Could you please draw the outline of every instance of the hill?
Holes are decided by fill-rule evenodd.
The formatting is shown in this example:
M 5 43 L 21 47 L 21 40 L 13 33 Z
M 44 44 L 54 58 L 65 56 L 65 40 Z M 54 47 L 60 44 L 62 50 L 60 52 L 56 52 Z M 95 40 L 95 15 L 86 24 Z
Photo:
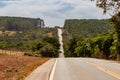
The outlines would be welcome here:
M 41 27 L 39 28 L 44 27 L 45 23 L 44 25 L 44 20 L 39 18 L 32 18 L 18 17 L 0 17 L 0 30 L 10 30 L 14 31 L 12 30 L 17 31 L 21 31 L 25 30 L 34 29 L 38 27 Z
M 65 21 L 64 30 L 64 48 L 65 56 L 68 57 L 91 57 L 96 58 L 111 59 L 115 60 L 119 58 L 119 54 L 117 53 L 117 40 L 118 42 L 117 34 L 114 28 L 112 28 L 113 25 L 115 25 L 108 20 L 109 19 L 103 20 L 97 20 L 93 19 L 87 20 L 84 19 L 80 20 L 75 19 L 73 20 L 67 20 Z M 116 55 L 118 54 L 118 56 Z
M 101 19 L 103 20 L 91 19 L 86 20 L 88 19 L 79 19 L 81 20 L 77 19 L 69 19 L 65 21 L 64 28 L 66 32 L 65 34 L 69 34 L 69 36 L 74 35 L 80 35 L 84 37 L 90 37 L 94 35 L 95 34 L 99 34 L 108 32 L 108 30 L 112 29 L 111 24 L 109 20 Z
M 57 28 L 52 28 L 44 27 L 44 20 L 43 20 L 39 18 L 35 19 L 36 18 L 30 18 L 14 17 L 0 17 L 0 49 L 8 51 L 11 50 L 23 51 L 27 52 L 26 55 L 35 55 L 35 56 L 40 54 L 43 55 L 43 54 L 41 53 L 47 53 L 43 56 L 55 56 L 53 55 L 58 56 L 56 55 L 58 52 L 59 48 L 59 44 L 57 36 Z M 47 54 L 51 53 L 50 54 L 50 55 Z M 55 42 L 52 42 L 53 41 Z M 45 52 L 46 51 L 48 52 Z

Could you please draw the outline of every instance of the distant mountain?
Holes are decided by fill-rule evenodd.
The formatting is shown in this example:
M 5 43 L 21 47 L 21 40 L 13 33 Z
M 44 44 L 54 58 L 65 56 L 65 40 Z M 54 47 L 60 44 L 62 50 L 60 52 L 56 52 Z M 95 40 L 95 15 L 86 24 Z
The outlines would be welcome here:
M 63 33 L 68 35 L 69 33 L 69 36 L 74 35 L 80 35 L 84 37 L 90 37 L 94 35 L 95 34 L 107 33 L 109 29 L 110 31 L 112 29 L 111 22 L 107 19 L 98 20 L 96 19 L 87 19 L 89 20 L 85 19 L 79 19 L 81 20 L 77 19 L 70 19 L 66 20 L 64 25 L 65 33 Z
M 40 27 L 38 28 L 44 27 L 45 23 L 44 25 L 44 20 L 39 18 L 32 18 L 18 17 L 0 17 L 0 30 L 7 30 L 11 31 L 9 30 L 14 31 L 21 31 L 33 29 Z

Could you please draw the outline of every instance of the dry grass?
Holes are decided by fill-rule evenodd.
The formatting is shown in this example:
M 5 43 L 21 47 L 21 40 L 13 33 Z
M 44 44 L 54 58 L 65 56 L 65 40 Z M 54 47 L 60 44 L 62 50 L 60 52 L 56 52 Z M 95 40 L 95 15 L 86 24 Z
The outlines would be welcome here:
M 16 56 L 6 56 L 0 55 L 0 80 L 24 80 L 24 77 L 28 76 L 29 74 L 30 73 L 39 66 L 44 63 L 51 58 L 45 58 L 35 57 L 21 56 L 20 57 Z
M 27 64 L 19 69 L 18 76 L 20 76 L 20 74 L 22 78 L 20 79 L 22 79 L 27 76 L 35 69 L 39 66 L 43 64 L 44 63 L 49 60 L 49 58 L 46 58 L 32 62 L 27 63 Z M 20 77 L 18 77 L 18 78 L 19 78 Z
M 17 56 L 23 56 L 26 52 L 14 50 L 4 50 L 0 49 L 0 55 L 4 55 Z
M 16 31 L 5 31 L 5 34 L 8 34 L 8 36 L 14 36 L 16 33 Z M 4 32 L 0 31 L 0 35 L 3 35 L 3 33 Z
M 50 37 L 53 37 L 53 33 L 51 32 L 46 34 Z
M 4 32 L 0 31 L 0 35 L 4 34 L 2 33 Z

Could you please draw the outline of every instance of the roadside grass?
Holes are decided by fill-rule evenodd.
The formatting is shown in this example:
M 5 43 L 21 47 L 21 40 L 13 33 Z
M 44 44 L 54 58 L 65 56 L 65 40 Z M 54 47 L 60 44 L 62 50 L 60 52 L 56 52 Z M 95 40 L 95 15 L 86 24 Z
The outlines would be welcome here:
M 50 59 L 48 58 L 43 58 L 43 59 L 32 62 L 28 62 L 26 65 L 22 66 L 21 66 L 17 69 L 20 71 L 18 71 L 16 76 L 17 80 L 22 79 L 23 79 L 29 75 L 32 71 L 36 69 L 36 68 L 44 63 Z
M 41 65 L 50 59 L 51 58 L 47 58 L 35 57 L 21 56 L 17 57 L 19 56 L 6 56 L 0 55 L 0 80 L 24 80 L 25 76 L 26 77 L 39 66 Z

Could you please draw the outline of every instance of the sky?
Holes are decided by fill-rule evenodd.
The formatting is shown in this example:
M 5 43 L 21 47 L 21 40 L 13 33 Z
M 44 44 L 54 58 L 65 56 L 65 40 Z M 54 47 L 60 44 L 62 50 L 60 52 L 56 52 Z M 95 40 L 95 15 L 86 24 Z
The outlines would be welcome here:
M 110 15 L 109 14 L 103 15 L 103 10 L 99 8 L 96 7 L 96 2 L 92 2 L 89 0 L 0 0 L 0 16 L 9 16 L 22 17 L 39 18 L 44 19 L 46 27 L 47 26 L 52 27 L 57 26 L 61 26 L 61 28 L 64 24 L 64 21 L 67 19 L 103 19 L 110 18 Z

